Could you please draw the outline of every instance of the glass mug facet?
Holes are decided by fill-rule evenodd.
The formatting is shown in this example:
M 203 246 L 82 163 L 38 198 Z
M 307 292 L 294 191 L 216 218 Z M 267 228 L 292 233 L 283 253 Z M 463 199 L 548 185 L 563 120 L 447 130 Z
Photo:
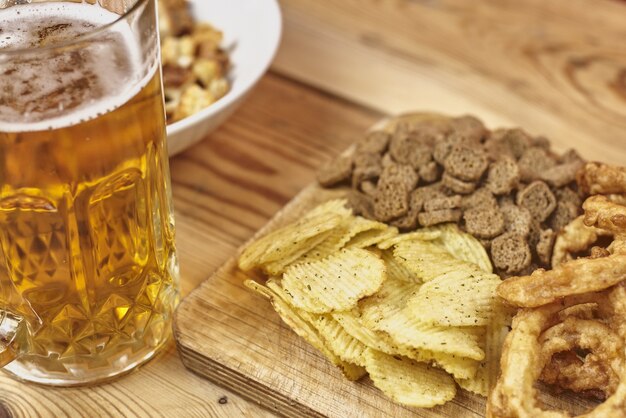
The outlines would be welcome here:
M 154 0 L 67 2 L 0 1 L 0 153 L 0 365 L 20 379 L 54 385 L 79 385 L 103 381 L 129 370 L 152 357 L 170 336 L 172 312 L 178 301 L 178 268 L 174 245 L 174 228 L 165 137 L 165 124 Z

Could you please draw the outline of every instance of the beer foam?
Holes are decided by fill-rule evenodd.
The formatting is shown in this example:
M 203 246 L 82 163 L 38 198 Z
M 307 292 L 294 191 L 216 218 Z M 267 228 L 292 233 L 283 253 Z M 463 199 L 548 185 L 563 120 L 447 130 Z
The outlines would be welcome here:
M 120 16 L 97 5 L 67 2 L 24 4 L 0 10 L 0 132 L 38 131 L 62 128 L 90 120 L 121 106 L 137 94 L 153 76 L 157 68 L 156 58 L 148 71 L 142 66 L 140 48 L 128 23 L 122 19 L 77 48 L 51 49 L 46 52 L 35 48 L 55 45 L 73 40 L 79 36 L 116 21 Z M 2 55 L 3 50 L 9 50 L 26 49 L 20 55 Z

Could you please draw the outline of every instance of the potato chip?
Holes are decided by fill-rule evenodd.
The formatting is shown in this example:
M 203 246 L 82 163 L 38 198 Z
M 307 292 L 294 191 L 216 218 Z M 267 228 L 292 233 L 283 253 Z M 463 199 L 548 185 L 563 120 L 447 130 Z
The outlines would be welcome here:
M 481 362 L 476 373 L 474 377 L 463 379 L 455 378 L 456 383 L 463 389 L 469 392 L 477 394 L 482 396 L 487 397 L 489 392 L 489 382 L 487 374 L 487 362 Z
M 264 271 L 270 275 L 279 275 L 283 273 L 287 266 L 292 264 L 323 242 L 328 239 L 329 235 L 333 233 L 336 229 L 331 229 L 300 243 L 296 246 L 293 247 L 291 252 L 280 259 L 266 263 L 261 265 Z
M 459 265 L 459 270 L 447 273 L 435 278 L 421 286 L 418 293 L 407 302 L 407 310 L 422 321 L 441 326 L 482 326 L 487 324 L 493 315 L 492 302 L 495 296 L 495 290 L 501 281 L 497 275 L 463 269 Z
M 320 315 L 293 308 L 296 313 L 308 323 L 314 327 L 325 342 L 325 346 L 330 349 L 333 353 L 343 361 L 349 363 L 362 367 L 364 366 L 364 351 L 367 347 L 354 338 L 344 330 L 342 326 L 330 315 Z M 267 288 L 273 292 L 287 303 L 289 303 L 290 297 L 281 286 L 280 282 L 276 278 L 272 278 L 267 281 Z
M 484 357 L 484 352 L 478 347 L 479 331 L 465 327 L 442 327 L 425 323 L 405 310 L 408 301 L 420 290 L 421 285 L 397 281 L 388 279 L 377 293 L 359 302 L 359 307 L 363 324 L 372 331 L 382 331 L 388 333 L 395 343 L 417 349 L 443 353 L 481 361 Z
M 431 241 L 436 239 L 441 236 L 441 231 L 430 229 L 422 229 L 409 233 L 404 233 L 380 242 L 376 245 L 381 249 L 386 250 L 392 247 L 401 242 L 418 240 L 419 241 Z
M 398 235 L 399 231 L 396 227 L 389 227 L 388 225 L 386 229 L 371 229 L 360 233 L 354 236 L 346 245 L 346 247 L 357 248 L 366 248 L 377 244 L 382 241 L 384 241 Z
M 349 310 L 355 307 L 359 299 L 375 293 L 381 286 L 386 277 L 384 262 L 378 256 L 367 250 L 355 248 L 341 250 L 338 254 L 329 257 L 323 260 L 302 264 L 298 264 L 288 267 L 283 276 L 282 286 L 291 298 L 290 302 L 295 307 L 314 313 L 326 313 Z
M 330 231 L 328 236 L 320 243 L 297 259 L 295 263 L 305 262 L 309 262 L 323 259 L 335 253 L 346 246 L 347 243 L 354 237 L 367 232 L 371 232 L 377 234 L 381 234 L 388 229 L 388 225 L 375 221 L 369 220 L 359 216 L 346 218 L 341 225 Z
M 344 361 L 364 367 L 365 365 L 364 353 L 367 348 L 363 343 L 349 335 L 339 323 L 328 314 L 321 315 L 311 314 L 307 314 L 316 318 L 311 318 L 313 324 L 320 334 L 325 340 L 334 353 Z M 306 312 L 303 316 L 306 318 Z
M 338 366 L 349 380 L 358 380 L 366 373 L 364 367 L 344 361 L 338 356 L 334 352 L 327 344 L 323 337 L 319 333 L 313 324 L 302 317 L 298 310 L 289 305 L 285 299 L 271 289 L 252 280 L 245 280 L 244 285 L 256 293 L 266 298 L 269 298 L 274 309 L 285 323 L 298 335 L 323 354 L 333 365 Z
M 373 331 L 363 325 L 361 321 L 357 310 L 353 310 L 348 312 L 333 312 L 331 315 L 343 328 L 347 333 L 368 347 L 391 355 L 400 354 L 400 349 L 391 339 L 387 334 L 380 332 Z
M 389 250 L 381 251 L 381 257 L 385 263 L 386 266 L 387 276 L 389 279 L 402 281 L 410 283 L 421 283 L 420 279 L 394 257 L 393 253 Z
M 418 350 L 395 343 L 387 333 L 372 331 L 363 325 L 359 317 L 358 311 L 354 310 L 349 312 L 336 312 L 332 314 L 333 318 L 343 327 L 346 332 L 366 346 L 390 355 L 403 355 L 417 361 L 436 364 L 456 378 L 469 378 L 474 376 L 478 367 L 479 362 L 475 360 L 460 357 L 443 353 L 437 353 L 426 350 Z
M 435 351 L 414 349 L 403 345 L 399 345 L 400 350 L 400 354 L 417 361 L 431 364 L 435 364 L 450 374 L 455 378 L 462 379 L 466 379 L 473 378 L 476 374 L 480 363 L 476 360 L 463 357 Z
M 481 361 L 485 354 L 478 344 L 480 334 L 478 330 L 466 327 L 442 327 L 425 323 L 409 314 L 404 310 L 400 310 L 392 314 L 385 314 L 378 323 L 365 323 L 376 330 L 387 332 L 397 343 L 418 349 L 434 351 Z
M 434 231 L 440 231 L 440 236 L 434 242 L 441 245 L 453 256 L 458 259 L 472 263 L 476 265 L 486 272 L 493 273 L 493 267 L 488 254 L 483 245 L 473 236 L 460 230 L 456 224 L 446 224 L 433 227 Z
M 377 387 L 393 400 L 409 406 L 427 408 L 443 404 L 456 396 L 456 387 L 452 378 L 444 372 L 440 370 L 419 362 L 399 356 L 395 357 L 369 348 L 366 352 L 366 369 L 375 386 Z
M 345 218 L 335 213 L 322 213 L 312 217 L 305 217 L 294 223 L 278 229 L 259 239 L 248 246 L 242 253 L 238 262 L 240 270 L 248 271 L 256 267 L 275 261 L 293 257 L 293 254 L 302 254 L 314 247 L 323 240 L 314 240 L 313 237 L 318 237 L 322 234 L 338 226 Z
M 330 213 L 338 215 L 343 219 L 347 219 L 349 217 L 353 214 L 352 210 L 348 208 L 348 203 L 346 199 L 333 199 L 320 204 L 306 213 L 303 217 L 305 219 L 309 219 L 314 218 L 320 215 Z
M 440 245 L 433 242 L 417 241 L 404 241 L 397 244 L 393 251 L 394 257 L 413 274 L 420 279 L 425 282 L 429 281 L 443 274 L 456 271 L 460 268 L 462 268 L 468 271 L 478 272 L 482 271 L 477 265 L 468 263 L 456 258 Z

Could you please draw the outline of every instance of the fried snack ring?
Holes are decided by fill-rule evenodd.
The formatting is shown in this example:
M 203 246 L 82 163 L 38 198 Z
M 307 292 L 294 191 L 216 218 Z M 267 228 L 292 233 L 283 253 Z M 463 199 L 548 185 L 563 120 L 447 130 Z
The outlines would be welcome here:
M 611 357 L 610 355 L 617 352 L 623 352 L 623 341 L 606 325 L 598 321 L 569 317 L 565 321 L 548 329 L 540 336 L 539 341 L 541 348 L 541 360 L 546 361 L 545 365 L 550 366 L 553 355 L 559 353 L 570 353 L 574 355 L 569 357 L 569 362 L 562 362 L 559 369 L 553 372 L 552 379 L 546 378 L 546 369 L 541 376 L 543 382 L 550 384 L 557 384 L 562 388 L 578 392 L 597 390 L 602 391 L 605 399 L 614 393 L 620 381 L 617 371 L 623 369 L 624 357 Z M 576 348 L 594 350 L 586 356 L 584 360 L 579 359 L 572 350 Z
M 585 216 L 580 216 L 574 220 L 563 229 L 557 238 L 554 245 L 553 254 L 551 262 L 553 267 L 558 266 L 563 263 L 574 260 L 574 254 L 583 252 L 588 250 L 603 236 L 613 237 L 613 233 L 591 226 L 585 225 Z
M 589 198 L 583 203 L 584 215 L 584 224 L 589 227 L 598 228 L 611 233 L 615 236 L 615 240 L 612 245 L 612 253 L 626 253 L 625 245 L 626 237 L 626 206 L 618 204 L 610 200 L 605 196 L 597 195 Z
M 513 328 L 505 340 L 501 361 L 501 375 L 489 399 L 487 407 L 487 417 L 508 418 L 570 418 L 568 412 L 544 411 L 538 405 L 534 384 L 555 352 L 566 351 L 574 347 L 592 348 L 610 361 L 609 366 L 619 380 L 614 392 L 607 400 L 592 411 L 579 417 L 598 418 L 622 416 L 626 405 L 626 376 L 624 338 L 626 311 L 626 291 L 623 285 L 618 285 L 606 291 L 566 297 L 560 301 L 533 309 L 522 309 L 513 320 Z M 565 320 L 563 327 L 553 328 L 555 331 L 543 333 L 556 325 L 559 320 L 559 313 L 566 308 L 591 302 L 597 302 L 602 315 L 611 319 L 611 327 L 607 327 L 598 322 L 594 325 L 589 325 L 590 321 L 571 317 Z M 542 339 L 546 346 L 542 346 Z
M 626 194 L 626 167 L 618 167 L 596 162 L 588 162 L 580 171 L 577 176 L 577 182 L 581 190 L 586 193 L 594 195 L 597 194 Z
M 535 271 L 529 276 L 524 276 L 508 279 L 498 286 L 497 293 L 510 303 L 520 307 L 537 307 L 554 302 L 566 296 L 582 294 L 602 290 L 614 285 L 626 279 L 626 254 L 613 254 L 607 257 L 592 259 L 579 259 L 562 264 L 549 271 L 541 269 Z

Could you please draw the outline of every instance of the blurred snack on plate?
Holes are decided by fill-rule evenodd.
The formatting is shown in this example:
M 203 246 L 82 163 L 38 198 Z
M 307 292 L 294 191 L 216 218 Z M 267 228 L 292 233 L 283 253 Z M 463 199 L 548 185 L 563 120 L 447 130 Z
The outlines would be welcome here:
M 584 202 L 584 214 L 568 225 L 557 239 L 558 261 L 552 270 L 537 270 L 530 275 L 510 279 L 498 286 L 498 294 L 511 305 L 522 308 L 513 321 L 512 330 L 506 339 L 501 362 L 502 373 L 488 401 L 488 416 L 503 418 L 531 417 L 569 417 L 570 413 L 543 409 L 538 399 L 534 384 L 538 379 L 561 390 L 567 390 L 605 401 L 583 416 L 592 418 L 624 416 L 626 409 L 626 281 L 626 208 L 623 204 L 626 193 L 626 169 L 597 163 L 587 163 L 578 175 L 579 186 L 593 195 Z
M 587 192 L 577 186 L 575 174 L 585 162 L 573 149 L 559 156 L 551 150 L 549 141 L 543 137 L 534 137 L 519 128 L 489 130 L 474 116 L 449 117 L 433 114 L 408 114 L 391 119 L 384 127 L 368 132 L 351 151 L 326 164 L 318 173 L 318 183 L 327 188 L 349 186 L 352 190 L 351 206 L 358 214 L 370 219 L 386 222 L 405 232 L 452 221 L 479 240 L 489 252 L 497 273 L 504 277 L 528 273 L 538 268 L 549 268 L 554 240 L 561 229 L 580 214 L 582 200 Z
M 168 124 L 175 122 L 194 114 L 214 103 L 229 91 L 230 85 L 227 76 L 229 68 L 229 59 L 225 50 L 221 48 L 222 32 L 205 22 L 195 22 L 189 11 L 189 3 L 185 0 L 159 0 L 159 24 L 165 103 Z
M 349 380 L 357 380 L 368 374 L 375 386 L 395 401 L 410 406 L 428 408 L 450 401 L 456 396 L 457 386 L 485 397 L 497 378 L 500 348 L 510 320 L 510 314 L 497 298 L 495 290 L 502 280 L 494 274 L 486 251 L 478 241 L 452 224 L 440 225 L 401 235 L 396 227 L 354 215 L 346 199 L 328 201 L 312 209 L 297 221 L 282 227 L 253 242 L 244 249 L 239 259 L 239 267 L 248 273 L 255 269 L 265 274 L 266 284 L 247 279 L 246 286 L 269 300 L 283 321 L 340 369 Z

